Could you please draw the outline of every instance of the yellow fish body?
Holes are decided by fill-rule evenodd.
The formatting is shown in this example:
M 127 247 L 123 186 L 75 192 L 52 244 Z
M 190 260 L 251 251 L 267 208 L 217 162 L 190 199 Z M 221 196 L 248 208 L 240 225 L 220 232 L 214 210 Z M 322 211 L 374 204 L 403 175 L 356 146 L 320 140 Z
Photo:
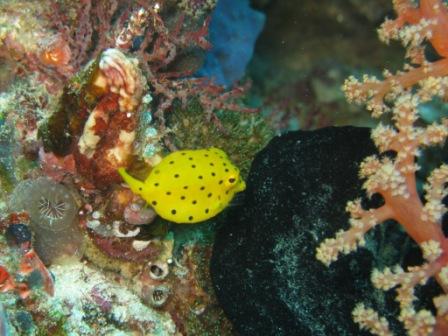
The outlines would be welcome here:
M 213 217 L 223 210 L 230 202 L 235 194 L 245 189 L 245 183 L 240 176 L 239 170 L 222 150 L 213 147 L 206 149 L 177 151 L 169 154 L 154 168 L 144 182 L 138 180 L 131 176 L 122 167 L 117 171 L 135 194 L 139 195 L 163 218 L 176 223 L 196 223 Z

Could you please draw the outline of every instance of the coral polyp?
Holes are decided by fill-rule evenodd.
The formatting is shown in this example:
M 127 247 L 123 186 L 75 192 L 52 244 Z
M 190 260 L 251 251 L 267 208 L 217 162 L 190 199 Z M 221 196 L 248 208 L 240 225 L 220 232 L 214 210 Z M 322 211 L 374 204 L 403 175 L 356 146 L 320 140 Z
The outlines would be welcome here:
M 31 218 L 32 222 L 46 230 L 57 231 L 62 231 L 72 224 L 77 214 L 77 207 L 71 192 L 68 188 L 61 184 L 54 182 L 47 178 L 41 178 L 34 180 L 28 180 L 21 183 L 15 190 L 11 197 L 10 205 L 16 211 L 24 210 L 28 212 Z
M 66 209 L 66 204 L 65 202 L 61 200 L 57 200 L 54 202 L 44 197 L 42 197 L 39 201 L 38 207 L 41 215 L 48 218 L 50 222 L 62 218 Z

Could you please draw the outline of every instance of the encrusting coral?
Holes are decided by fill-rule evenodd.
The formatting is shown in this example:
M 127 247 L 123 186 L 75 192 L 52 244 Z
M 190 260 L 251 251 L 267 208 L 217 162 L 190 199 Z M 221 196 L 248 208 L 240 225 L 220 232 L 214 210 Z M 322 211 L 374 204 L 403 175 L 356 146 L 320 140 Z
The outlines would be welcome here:
M 35 247 L 41 257 L 46 263 L 50 263 L 59 257 L 69 255 L 81 255 L 81 248 L 83 241 L 83 235 L 79 226 L 78 213 L 78 206 L 74 197 L 75 191 L 61 184 L 44 177 L 36 179 L 25 180 L 18 184 L 10 196 L 9 203 L 9 209 L 11 213 L 25 211 L 29 216 L 30 227 L 35 233 Z
M 318 247 L 316 257 L 327 266 L 338 258 L 339 253 L 346 254 L 365 244 L 364 236 L 367 231 L 389 219 L 397 221 L 421 248 L 426 263 L 403 270 L 400 266 L 372 271 L 372 282 L 376 288 L 388 290 L 398 286 L 396 300 L 400 303 L 400 319 L 409 335 L 448 335 L 448 242 L 442 230 L 442 216 L 447 211 L 442 199 L 448 194 L 448 166 L 443 164 L 431 173 L 424 187 L 425 201 L 421 200 L 418 192 L 415 173 L 421 168 L 415 161 L 424 147 L 443 144 L 448 136 L 448 120 L 422 127 L 417 125 L 419 118 L 419 105 L 436 97 L 446 99 L 448 91 L 447 35 L 448 9 L 445 3 L 439 0 L 422 0 L 416 8 L 410 0 L 394 0 L 394 6 L 398 16 L 395 20 L 385 22 L 380 30 L 380 36 L 383 40 L 400 39 L 406 47 L 411 64 L 405 67 L 405 71 L 394 75 L 386 72 L 384 81 L 365 77 L 362 84 L 352 77 L 345 82 L 344 89 L 348 100 L 366 104 L 374 117 L 379 117 L 392 110 L 393 127 L 380 124 L 372 131 L 372 138 L 382 155 L 367 157 L 360 166 L 360 177 L 365 179 L 364 188 L 369 196 L 380 194 L 385 202 L 380 207 L 366 210 L 362 207 L 360 199 L 348 202 L 347 209 L 351 217 L 349 230 L 337 232 L 336 237 L 327 239 Z M 353 318 L 361 327 L 377 335 L 392 335 L 387 321 L 360 303 L 353 311 Z M 416 286 L 424 284 L 433 276 L 445 293 L 433 299 L 437 313 L 435 317 L 429 310 L 416 310 L 413 303 L 416 299 L 414 292 Z M 425 60 L 423 43 L 427 40 L 442 58 L 433 62 Z

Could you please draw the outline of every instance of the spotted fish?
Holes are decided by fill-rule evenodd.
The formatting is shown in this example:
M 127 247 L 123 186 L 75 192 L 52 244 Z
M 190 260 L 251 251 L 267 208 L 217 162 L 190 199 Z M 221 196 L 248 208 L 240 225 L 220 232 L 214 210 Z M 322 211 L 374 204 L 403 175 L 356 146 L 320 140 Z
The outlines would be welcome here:
M 118 172 L 134 193 L 141 196 L 149 204 L 154 208 L 158 215 L 167 220 L 178 223 L 197 223 L 213 217 L 223 210 L 231 201 L 235 193 L 245 190 L 245 183 L 240 176 L 239 170 L 229 159 L 225 152 L 217 148 L 212 147 L 207 149 L 177 151 L 169 154 L 154 168 L 144 182 L 138 180 L 131 176 L 121 167 Z

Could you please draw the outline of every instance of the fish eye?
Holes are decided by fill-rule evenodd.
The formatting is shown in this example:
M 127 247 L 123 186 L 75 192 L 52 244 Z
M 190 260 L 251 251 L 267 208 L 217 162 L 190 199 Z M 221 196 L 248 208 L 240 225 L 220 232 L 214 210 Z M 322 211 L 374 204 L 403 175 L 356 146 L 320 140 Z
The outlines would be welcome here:
M 225 180 L 225 184 L 228 188 L 232 188 L 235 184 L 235 183 L 238 179 L 238 176 L 234 174 L 232 174 L 228 176 Z

